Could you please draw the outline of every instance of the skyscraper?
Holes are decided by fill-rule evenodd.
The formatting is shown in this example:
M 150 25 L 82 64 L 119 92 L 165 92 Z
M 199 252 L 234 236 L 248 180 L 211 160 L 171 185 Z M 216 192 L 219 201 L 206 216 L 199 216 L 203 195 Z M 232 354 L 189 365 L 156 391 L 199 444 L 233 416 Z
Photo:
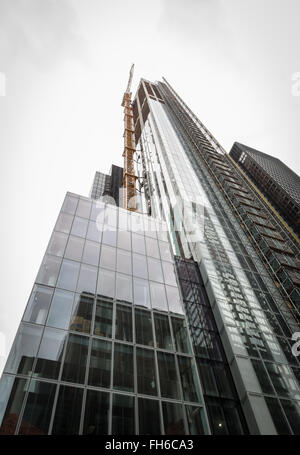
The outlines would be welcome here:
M 0 432 L 23 434 L 300 434 L 300 363 L 292 351 L 291 335 L 299 329 L 299 241 L 261 197 L 247 177 L 166 81 L 154 83 L 141 79 L 132 105 L 135 136 L 135 171 L 137 178 L 137 212 L 69 193 L 65 199 L 8 359 L 0 385 Z

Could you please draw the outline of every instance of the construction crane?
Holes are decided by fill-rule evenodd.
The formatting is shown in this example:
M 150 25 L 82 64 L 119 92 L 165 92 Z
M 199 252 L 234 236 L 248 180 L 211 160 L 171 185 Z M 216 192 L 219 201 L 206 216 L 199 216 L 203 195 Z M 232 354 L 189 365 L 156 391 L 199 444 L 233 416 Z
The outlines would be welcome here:
M 123 154 L 124 160 L 123 183 L 124 200 L 123 203 L 125 208 L 131 211 L 136 211 L 136 182 L 137 176 L 135 176 L 134 164 L 135 142 L 134 131 L 133 112 L 131 104 L 131 86 L 134 68 L 134 64 L 132 64 L 130 71 L 127 87 L 123 97 L 122 105 L 124 108 L 124 150 Z

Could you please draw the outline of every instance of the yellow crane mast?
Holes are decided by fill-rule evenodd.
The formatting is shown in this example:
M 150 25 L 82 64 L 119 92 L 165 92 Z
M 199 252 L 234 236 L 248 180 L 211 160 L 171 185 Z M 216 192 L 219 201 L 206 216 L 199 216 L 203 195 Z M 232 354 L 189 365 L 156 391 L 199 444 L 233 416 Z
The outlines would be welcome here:
M 134 68 L 134 64 L 132 64 L 130 71 L 127 88 L 124 94 L 122 104 L 124 108 L 124 150 L 123 154 L 124 160 L 123 183 L 124 197 L 124 208 L 132 211 L 136 211 L 136 182 L 137 176 L 135 176 L 134 164 L 135 142 L 134 131 L 133 112 L 131 104 L 131 86 Z

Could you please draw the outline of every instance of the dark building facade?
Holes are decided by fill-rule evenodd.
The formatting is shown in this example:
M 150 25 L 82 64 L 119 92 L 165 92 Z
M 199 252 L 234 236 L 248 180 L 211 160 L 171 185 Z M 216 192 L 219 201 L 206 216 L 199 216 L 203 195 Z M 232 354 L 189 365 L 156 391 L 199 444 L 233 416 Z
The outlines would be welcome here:
M 286 221 L 299 236 L 300 232 L 300 177 L 282 162 L 277 158 L 271 156 L 239 143 L 235 142 L 230 152 L 231 156 L 247 174 L 279 212 Z
M 113 199 L 116 205 L 121 207 L 123 206 L 122 193 L 123 172 L 123 168 L 115 165 L 111 165 L 110 174 L 104 174 L 98 171 L 96 172 L 90 193 L 90 197 L 93 199 L 100 199 L 103 195 Z

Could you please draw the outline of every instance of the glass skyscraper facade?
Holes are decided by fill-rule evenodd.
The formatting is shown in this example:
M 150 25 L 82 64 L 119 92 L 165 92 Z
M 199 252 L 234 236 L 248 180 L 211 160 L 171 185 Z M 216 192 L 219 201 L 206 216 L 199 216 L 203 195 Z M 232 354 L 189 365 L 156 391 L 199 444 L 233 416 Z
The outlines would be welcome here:
M 300 434 L 300 359 L 292 354 L 292 335 L 299 328 L 299 243 L 264 202 L 241 170 L 167 82 L 152 83 L 142 79 L 133 102 L 136 145 L 137 212 L 131 212 L 103 201 L 68 193 L 65 199 L 32 291 L 0 382 L 0 434 L 254 434 Z M 99 178 L 93 187 L 101 185 Z

